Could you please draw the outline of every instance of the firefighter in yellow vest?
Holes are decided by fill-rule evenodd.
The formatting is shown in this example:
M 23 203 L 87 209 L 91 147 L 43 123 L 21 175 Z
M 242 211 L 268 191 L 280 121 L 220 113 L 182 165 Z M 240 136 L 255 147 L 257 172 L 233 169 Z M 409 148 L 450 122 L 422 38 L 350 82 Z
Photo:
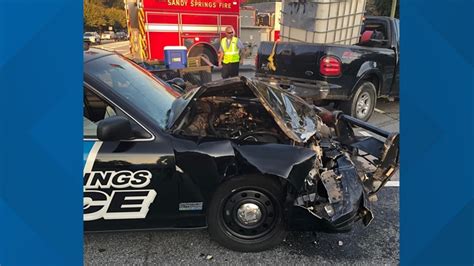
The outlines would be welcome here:
M 219 67 L 222 67 L 221 74 L 223 79 L 227 78 L 234 77 L 239 75 L 239 66 L 243 60 L 242 55 L 244 48 L 242 43 L 239 38 L 235 37 L 235 30 L 231 27 L 226 27 L 225 31 L 226 37 L 222 38 L 220 45 L 219 54 L 218 59 Z

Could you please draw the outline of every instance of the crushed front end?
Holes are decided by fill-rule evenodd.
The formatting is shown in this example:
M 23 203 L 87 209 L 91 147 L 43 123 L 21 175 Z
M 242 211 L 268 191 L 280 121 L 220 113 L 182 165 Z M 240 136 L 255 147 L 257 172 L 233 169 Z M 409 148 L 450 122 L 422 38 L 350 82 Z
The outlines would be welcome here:
M 293 202 L 293 207 L 304 209 L 327 227 L 336 230 L 347 230 L 354 221 L 362 220 L 363 224 L 367 226 L 373 220 L 373 215 L 370 209 L 370 202 L 376 200 L 376 194 L 396 171 L 399 165 L 399 134 L 386 132 L 371 125 L 338 112 L 330 112 L 322 108 L 314 107 L 324 122 L 316 135 L 308 142 L 309 148 L 313 149 L 317 155 L 313 167 L 305 179 L 304 185 L 299 190 Z M 361 127 L 378 137 L 361 137 L 354 135 L 353 126 Z
M 361 219 L 366 226 L 373 218 L 369 203 L 376 198 L 375 194 L 389 179 L 396 171 L 398 165 L 399 137 L 398 133 L 389 133 L 374 127 L 369 124 L 337 112 L 330 112 L 322 108 L 310 105 L 302 99 L 270 85 L 241 77 L 209 83 L 184 95 L 175 102 L 169 118 L 169 131 L 176 136 L 194 137 L 200 143 L 207 139 L 222 142 L 227 148 L 226 152 L 220 152 L 230 157 L 235 157 L 235 165 L 224 169 L 235 169 L 234 175 L 254 173 L 276 177 L 283 183 L 289 183 L 286 203 L 289 220 L 294 218 L 292 214 L 295 210 L 301 211 L 334 229 L 346 229 L 355 221 Z M 379 137 L 360 137 L 355 135 L 353 129 L 354 125 L 366 129 Z M 233 175 L 226 172 L 225 177 Z

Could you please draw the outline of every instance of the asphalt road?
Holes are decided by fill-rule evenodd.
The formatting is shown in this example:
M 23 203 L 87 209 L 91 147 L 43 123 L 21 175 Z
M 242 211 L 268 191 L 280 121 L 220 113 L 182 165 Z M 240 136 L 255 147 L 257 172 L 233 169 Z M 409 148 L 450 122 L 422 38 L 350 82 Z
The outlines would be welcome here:
M 257 264 L 336 264 L 349 265 L 356 264 L 360 265 L 377 264 L 399 264 L 399 175 L 398 170 L 390 185 L 383 188 L 378 195 L 378 201 L 374 202 L 372 206 L 375 218 L 366 229 L 362 224 L 357 224 L 351 232 L 345 233 L 332 234 L 317 232 L 290 232 L 284 242 L 275 249 L 258 253 L 240 253 L 227 250 L 211 240 L 206 230 L 176 231 L 120 232 L 102 233 L 86 233 L 84 237 L 84 262 L 88 265 L 117 264 L 200 264 Z M 383 100 L 378 100 L 376 111 L 369 122 L 388 131 L 399 131 L 399 102 L 390 102 Z M 128 53 L 128 42 L 119 42 L 100 45 L 106 48 L 115 50 L 124 54 Z M 241 72 L 246 76 L 252 77 L 254 72 Z M 213 80 L 220 79 L 219 73 L 214 73 Z M 359 129 L 358 134 L 371 134 Z
M 129 41 L 124 41 L 116 42 L 108 40 L 103 40 L 101 44 L 99 45 L 92 45 L 95 47 L 102 48 L 110 50 L 113 50 L 126 56 L 127 56 L 130 54 L 129 45 Z
M 275 249 L 258 253 L 240 253 L 228 250 L 220 246 L 211 240 L 206 230 L 176 231 L 117 232 L 111 233 L 86 233 L 84 239 L 84 261 L 86 265 L 121 264 L 202 264 L 206 263 L 219 264 L 284 264 L 292 265 L 296 263 L 301 264 L 327 264 L 366 265 L 399 264 L 399 198 L 398 187 L 383 188 L 379 195 L 379 201 L 373 204 L 375 219 L 366 229 L 362 224 L 357 224 L 351 232 L 334 234 L 315 232 L 290 232 L 284 242 Z

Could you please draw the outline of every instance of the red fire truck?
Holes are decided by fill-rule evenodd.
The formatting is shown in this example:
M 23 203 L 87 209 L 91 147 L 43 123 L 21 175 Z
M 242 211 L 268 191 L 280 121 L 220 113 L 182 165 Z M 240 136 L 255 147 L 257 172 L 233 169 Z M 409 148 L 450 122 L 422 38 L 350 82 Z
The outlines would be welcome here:
M 224 37 L 225 26 L 233 26 L 238 36 L 240 28 L 239 21 L 239 12 L 240 0 L 125 0 L 128 25 L 132 57 L 144 60 L 163 60 L 164 56 L 164 46 L 183 46 L 187 47 L 188 56 L 192 57 L 197 56 L 202 56 L 209 59 L 213 64 L 217 64 L 217 52 L 219 45 L 220 39 Z

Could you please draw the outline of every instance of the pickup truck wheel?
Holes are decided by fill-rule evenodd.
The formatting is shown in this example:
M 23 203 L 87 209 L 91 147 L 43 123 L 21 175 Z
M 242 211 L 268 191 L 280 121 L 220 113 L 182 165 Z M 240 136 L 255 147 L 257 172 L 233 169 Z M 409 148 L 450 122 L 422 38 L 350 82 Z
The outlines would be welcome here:
M 372 114 L 376 105 L 376 99 L 377 101 L 376 92 L 376 88 L 374 84 L 368 81 L 366 81 L 358 86 L 354 94 L 349 101 L 343 102 L 339 105 L 340 108 L 343 112 L 363 121 L 368 121 Z
M 283 209 L 284 191 L 281 184 L 268 177 L 256 175 L 233 178 L 220 185 L 214 194 L 208 209 L 208 228 L 211 238 L 223 246 L 232 250 L 244 252 L 256 252 L 266 250 L 272 248 L 281 243 L 286 235 L 285 225 L 283 217 Z

